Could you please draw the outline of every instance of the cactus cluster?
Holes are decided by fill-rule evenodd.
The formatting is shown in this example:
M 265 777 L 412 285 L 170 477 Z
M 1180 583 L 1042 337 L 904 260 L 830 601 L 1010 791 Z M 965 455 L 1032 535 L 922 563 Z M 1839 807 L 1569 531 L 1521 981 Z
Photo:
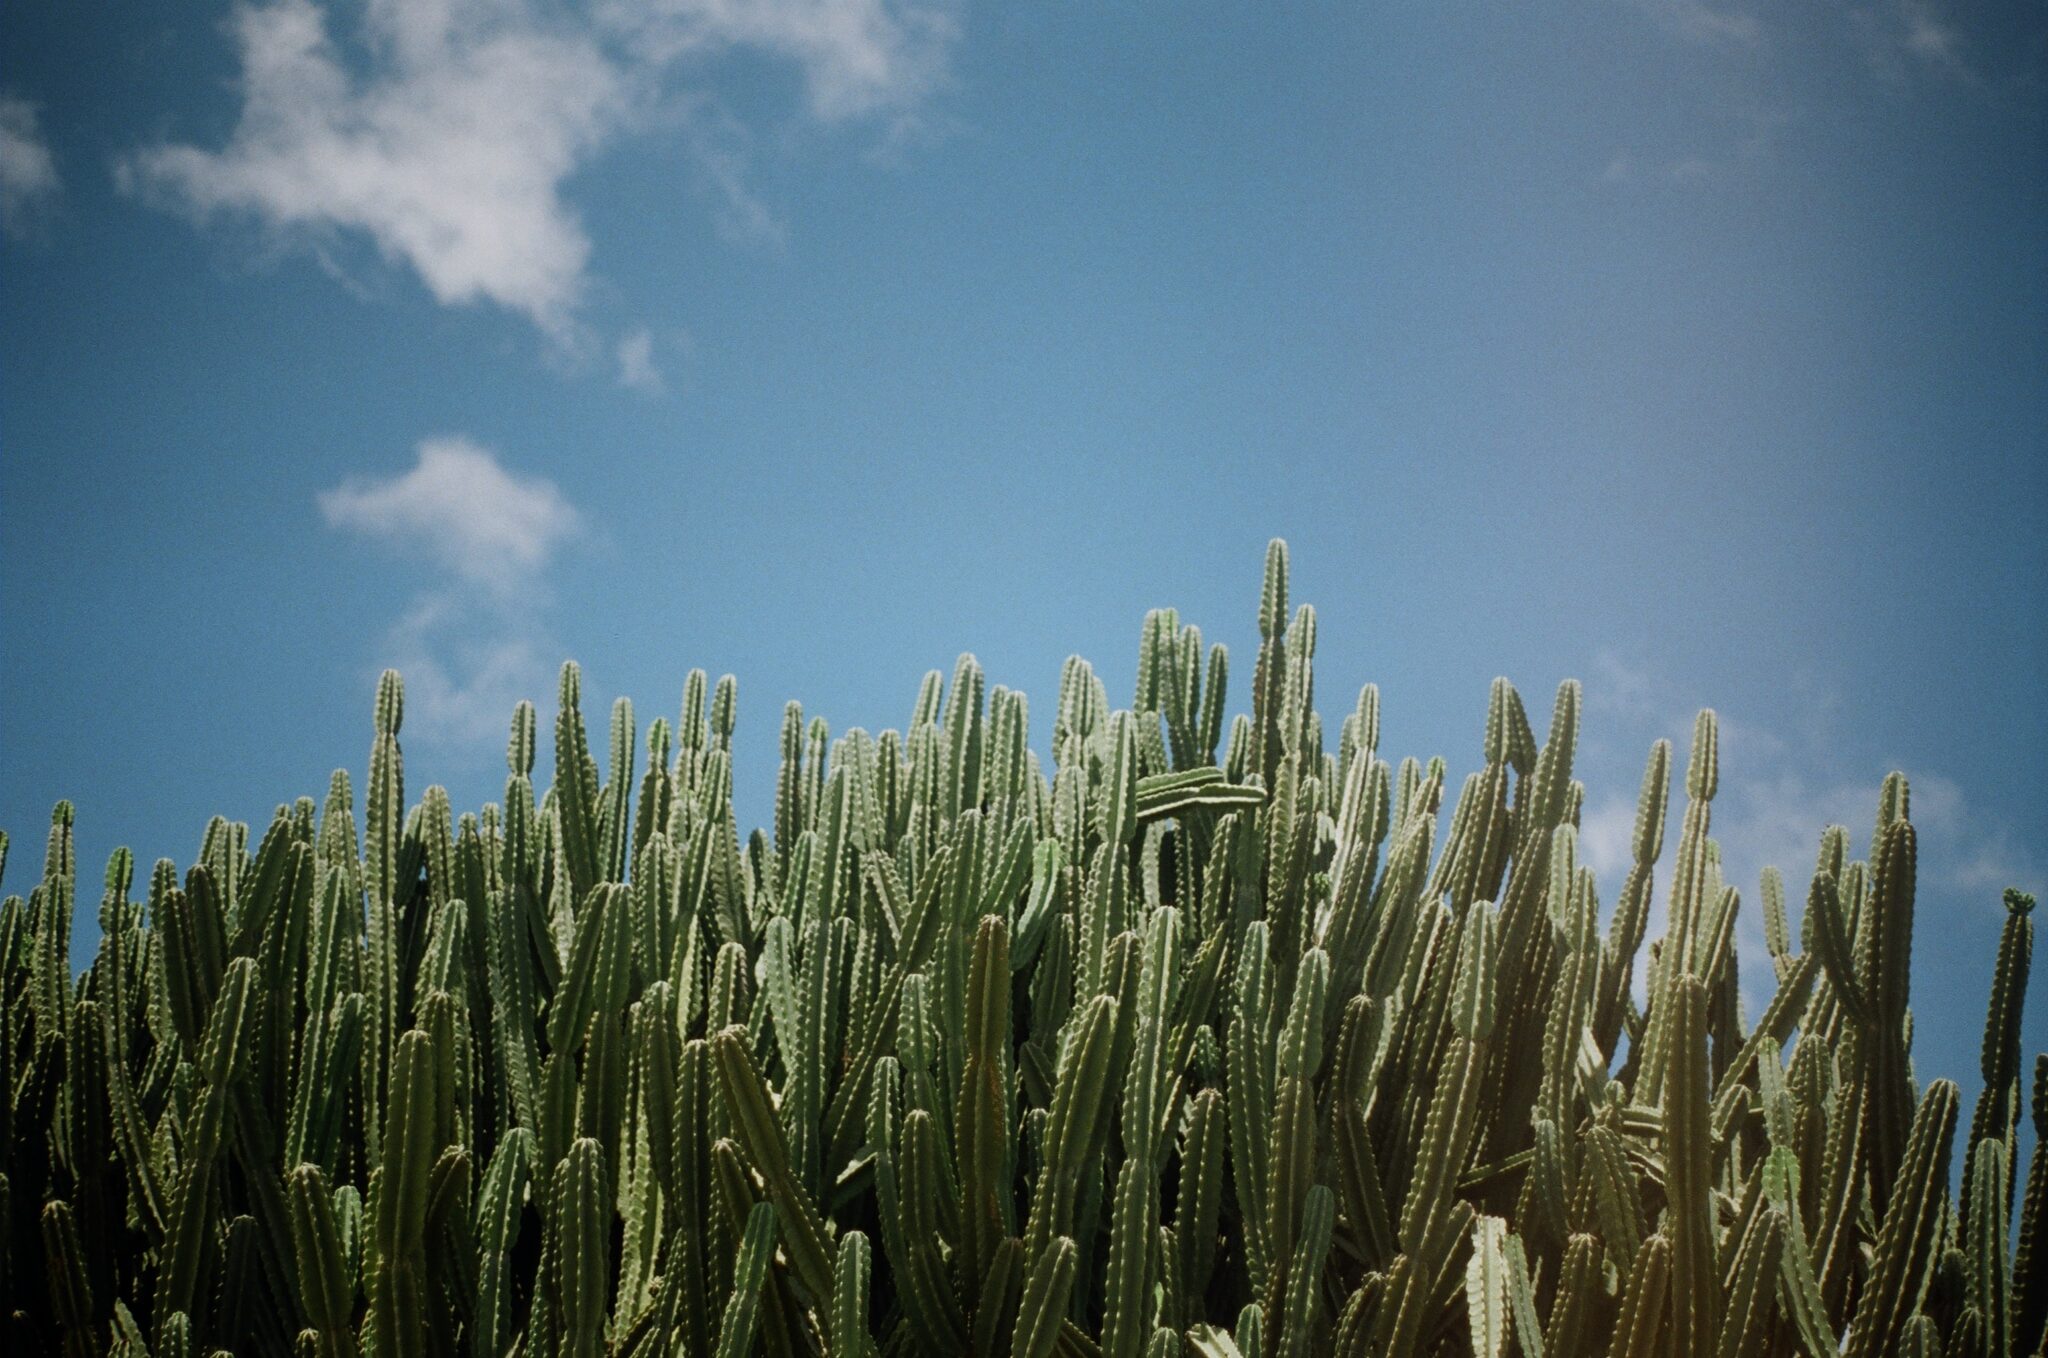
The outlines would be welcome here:
M 1660 890 L 1672 751 L 1651 749 L 1626 873 L 1608 910 L 1578 848 L 1580 687 L 1563 684 L 1541 744 L 1508 682 L 1491 687 L 1479 766 L 1445 807 L 1446 763 L 1381 757 L 1377 690 L 1365 687 L 1330 743 L 1313 702 L 1314 610 L 1288 608 L 1286 550 L 1267 557 L 1249 713 L 1226 720 L 1227 655 L 1166 609 L 1144 620 L 1134 701 L 1118 711 L 1085 661 L 1067 662 L 1052 717 L 1050 777 L 1033 749 L 1024 694 L 985 683 L 973 658 L 926 677 L 904 732 L 843 731 L 788 706 L 772 828 L 740 837 L 730 797 L 736 685 L 690 674 L 676 726 L 612 707 L 606 764 L 590 753 L 576 667 L 562 670 L 549 789 L 535 794 L 536 710 L 513 714 L 504 801 L 456 818 L 442 788 L 406 800 L 398 675 L 379 683 L 366 795 L 336 772 L 323 799 L 281 807 L 252 850 L 247 826 L 214 820 L 187 872 L 160 861 L 139 894 L 125 849 L 106 868 L 96 959 L 76 977 L 69 963 L 76 885 L 70 805 L 57 806 L 39 885 L 0 906 L 0 1278 L 8 1352 L 80 1355 L 827 1355 L 831 1358 L 1303 1358 L 1307 1355 L 2039 1355 L 2048 1318 L 2048 1173 L 2038 1152 L 2016 1186 L 2031 899 L 2009 892 L 1961 1181 L 1951 1193 L 1957 1086 L 1916 1080 L 1909 1054 L 1915 839 L 1904 778 L 1886 781 L 1865 860 L 1838 826 L 1824 831 L 1796 939 L 1774 871 L 1759 894 L 1776 993 L 1753 1023 L 1743 1012 L 1734 940 L 1740 903 L 1710 831 L 1718 768 L 1713 713 L 1695 725 L 1673 864 Z M 2048 1055 L 2033 1063 L 2030 1117 L 2048 1123 Z

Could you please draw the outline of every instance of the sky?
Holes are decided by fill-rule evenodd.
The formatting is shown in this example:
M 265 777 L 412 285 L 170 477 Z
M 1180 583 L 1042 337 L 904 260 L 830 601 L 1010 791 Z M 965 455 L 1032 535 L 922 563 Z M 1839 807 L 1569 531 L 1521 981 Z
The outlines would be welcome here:
M 5 890 L 29 890 L 52 802 L 73 799 L 86 874 L 118 844 L 189 863 L 212 813 L 251 821 L 367 762 L 375 674 L 403 669 L 408 795 L 440 782 L 468 809 L 500 794 L 507 717 L 574 656 L 594 722 L 618 694 L 673 720 L 688 669 L 739 677 L 736 797 L 746 826 L 768 820 L 783 703 L 845 728 L 903 726 L 922 675 L 972 650 L 990 679 L 1030 693 L 1042 752 L 1063 658 L 1082 653 L 1128 703 L 1144 610 L 1169 604 L 1233 650 L 1232 711 L 1247 705 L 1263 545 L 1290 541 L 1294 597 L 1319 609 L 1318 692 L 1330 729 L 1367 680 L 1383 690 L 1383 752 L 1477 765 L 1489 679 L 1509 675 L 1541 728 L 1561 678 L 1584 682 L 1585 852 L 1611 905 L 1645 753 L 1711 704 L 1724 722 L 1716 825 L 1755 963 L 1759 870 L 1781 866 L 1797 908 L 1822 826 L 1845 823 L 1863 855 L 1886 771 L 1909 774 L 1921 847 L 1915 978 L 1916 1062 L 1971 1094 L 2003 886 L 2048 886 L 2048 545 L 2048 16 L 2028 4 L 1568 0 L 1552 3 L 986 5 L 935 0 L 284 0 L 181 6 L 17 0 L 0 8 L 0 822 L 15 838 Z M 2033 985 L 2026 1048 L 2048 1049 L 2048 984 Z

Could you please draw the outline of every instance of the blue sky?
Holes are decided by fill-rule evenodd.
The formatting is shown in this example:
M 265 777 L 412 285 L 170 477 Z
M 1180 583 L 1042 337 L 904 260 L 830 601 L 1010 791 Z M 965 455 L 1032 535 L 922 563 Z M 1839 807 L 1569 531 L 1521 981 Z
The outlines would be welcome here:
M 77 801 L 82 855 L 193 856 L 208 814 L 252 820 L 366 758 L 375 672 L 406 670 L 408 790 L 440 782 L 471 808 L 499 792 L 505 717 L 576 656 L 593 713 L 624 692 L 646 720 L 672 712 L 691 666 L 740 678 L 739 803 L 756 823 L 769 811 L 778 714 L 792 696 L 839 728 L 901 725 L 923 672 L 972 649 L 997 681 L 1033 694 L 1041 743 L 1062 658 L 1079 651 L 1127 695 L 1144 609 L 1170 603 L 1234 649 L 1234 709 L 1246 701 L 1262 545 L 1290 539 L 1297 598 L 1317 604 L 1323 708 L 1381 684 L 1386 750 L 1475 764 L 1489 678 L 1509 674 L 1539 714 L 1563 676 L 1586 682 L 1587 849 L 1612 900 L 1617 833 L 1649 746 L 1711 703 L 1726 723 L 1717 828 L 1747 900 L 1766 861 L 1803 883 L 1820 827 L 1842 820 L 1863 853 L 1883 773 L 1909 773 L 1923 842 L 1917 987 L 1920 1066 L 1975 1082 L 1975 1044 L 2004 885 L 2045 882 L 2048 630 L 2048 25 L 2036 5 L 1640 3 L 990 6 L 855 0 L 641 0 L 159 6 L 18 0 L 0 10 L 1 503 L 0 821 L 17 839 L 9 888 L 25 890 L 52 800 Z M 2048 996 L 2036 985 L 2027 1047 L 2048 1047 Z

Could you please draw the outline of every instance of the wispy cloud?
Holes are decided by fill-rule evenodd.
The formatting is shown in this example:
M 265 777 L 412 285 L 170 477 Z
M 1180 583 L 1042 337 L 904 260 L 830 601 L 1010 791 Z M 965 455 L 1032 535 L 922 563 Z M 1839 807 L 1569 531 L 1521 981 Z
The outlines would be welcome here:
M 686 125 L 686 144 L 689 161 L 702 192 L 710 200 L 713 224 L 723 240 L 740 245 L 779 249 L 786 243 L 787 226 L 753 190 L 750 169 L 754 139 L 751 130 L 729 112 L 710 101 L 704 101 L 693 109 Z
M 37 106 L 14 95 L 0 94 L 0 228 L 17 237 L 32 232 L 62 188 L 52 153 L 42 133 Z
M 953 5 L 897 0 L 608 0 L 600 10 L 606 25 L 625 35 L 643 60 L 661 65 L 686 57 L 713 56 L 733 48 L 750 48 L 794 61 L 804 74 L 809 107 L 817 117 L 832 120 L 879 113 L 903 114 L 944 82 L 950 50 L 960 31 Z
M 1902 45 L 1913 56 L 1937 67 L 1959 73 L 1965 69 L 1962 57 L 1962 40 L 1959 28 L 1941 15 L 1935 6 L 1925 0 L 1902 0 L 1899 5 Z
M 1633 5 L 1669 31 L 1689 41 L 1707 43 L 1755 44 L 1761 38 L 1761 27 L 1755 15 L 1733 8 L 1706 3 L 1702 0 L 1630 0 Z
M 536 699 L 547 694 L 549 673 L 545 640 L 537 615 L 478 605 L 459 591 L 445 590 L 420 595 L 386 634 L 374 668 L 399 668 L 406 682 L 407 732 L 454 744 L 485 745 L 503 737 L 513 709 L 521 699 Z
M 1831 749 L 1832 694 L 1814 685 L 1787 686 L 1794 711 L 1769 724 L 1718 709 L 1718 782 L 1710 832 L 1721 848 L 1724 879 L 1742 893 L 1743 907 L 1737 918 L 1737 949 L 1756 993 L 1768 994 L 1774 985 L 1764 948 L 1759 884 L 1765 866 L 1777 867 L 1784 880 L 1788 913 L 1795 933 L 1824 828 L 1839 824 L 1849 829 L 1852 857 L 1868 856 L 1885 767 L 1847 770 Z M 1635 807 L 1633 773 L 1656 738 L 1672 741 L 1671 800 L 1649 929 L 1652 938 L 1661 932 L 1676 840 L 1685 804 L 1685 771 L 1694 712 L 1664 698 L 1672 686 L 1649 667 L 1610 652 L 1601 656 L 1587 683 L 1587 728 L 1599 733 L 1581 753 L 1609 790 L 1592 792 L 1581 817 L 1580 846 L 1610 905 L 1629 867 Z M 2045 865 L 1995 814 L 1971 803 L 1959 781 L 1939 770 L 1908 767 L 1912 817 L 1919 832 L 1920 884 L 1983 900 L 1987 912 L 1999 909 L 1999 890 L 2008 884 L 2039 891 Z
M 1824 689 L 1788 684 L 1787 696 L 1799 710 L 1784 721 L 1766 725 L 1741 714 L 1717 710 L 1719 790 L 1713 805 L 1713 835 L 1722 847 L 1726 879 L 1751 896 L 1764 866 L 1780 868 L 1790 895 L 1803 891 L 1825 827 L 1837 823 L 1850 829 L 1853 853 L 1867 853 L 1882 781 L 1889 768 L 1850 771 L 1831 752 L 1827 733 L 1834 700 Z M 1920 864 L 1923 880 L 1961 891 L 1984 891 L 1994 907 L 2000 886 L 2040 884 L 2044 866 L 1995 815 L 1971 804 L 1961 783 L 1939 769 L 1907 768 L 1914 821 L 1923 832 Z M 1601 723 L 1626 746 L 1666 738 L 1673 743 L 1673 835 L 1683 803 L 1683 776 L 1694 712 L 1659 700 L 1664 686 L 1649 669 L 1610 652 L 1602 656 L 1588 690 L 1589 719 Z M 1618 883 L 1626 867 L 1634 810 L 1633 791 L 1598 798 L 1581 819 L 1587 859 L 1604 882 Z
M 618 370 L 618 381 L 621 386 L 650 395 L 660 395 L 666 388 L 665 379 L 654 357 L 654 340 L 650 330 L 643 326 L 628 333 L 617 342 L 615 353 Z
M 1661 183 L 1679 186 L 1710 186 L 1768 160 L 1781 130 L 1793 120 L 1791 115 L 1754 100 L 1730 101 L 1718 111 L 1709 124 L 1717 129 L 1704 136 L 1705 145 L 1694 153 L 1665 158 L 1639 155 L 1627 148 L 1616 149 L 1600 175 L 1605 183 Z
M 1974 80 L 1962 27 L 1931 0 L 1884 0 L 1850 9 L 1850 20 L 1868 63 L 1880 78 L 1900 84 L 1920 73 L 1969 82 Z
M 556 548 L 578 532 L 581 517 L 550 481 L 508 472 L 490 451 L 459 435 L 426 439 L 418 445 L 416 466 L 401 475 L 384 479 L 353 479 L 318 495 L 318 506 L 329 524 L 400 543 L 434 556 L 465 581 L 491 588 L 514 588 L 543 569 Z
M 431 738 L 466 743 L 497 737 L 517 700 L 544 692 L 547 676 L 545 572 L 562 546 L 583 532 L 582 517 L 551 482 L 509 470 L 489 450 L 460 435 L 422 440 L 412 469 L 386 478 L 355 478 L 317 495 L 317 506 L 328 524 L 423 555 L 447 573 L 417 593 L 387 633 L 374 663 L 398 667 L 408 679 L 409 730 L 419 729 Z
M 740 48 L 794 63 L 803 71 L 809 111 L 827 121 L 870 115 L 904 119 L 942 82 L 956 28 L 949 6 L 881 0 L 604 0 L 592 11 L 521 0 L 369 0 L 354 44 L 337 40 L 326 8 L 312 0 L 275 0 L 238 8 L 232 27 L 241 62 L 241 118 L 222 147 L 166 144 L 140 150 L 119 163 L 120 182 L 206 219 L 234 213 L 319 249 L 332 237 L 365 236 L 387 261 L 410 268 L 442 304 L 491 303 L 523 315 L 557 340 L 572 338 L 594 248 L 567 189 L 575 172 L 672 94 L 669 77 L 702 79 L 708 62 Z M 711 168 L 724 204 L 753 204 L 736 164 L 727 156 Z M 684 98 L 684 107 L 713 107 L 709 100 Z
M 1990 73 L 1993 50 L 2028 51 L 2038 46 L 2038 24 L 1999 36 L 1998 27 L 2012 28 L 2011 18 L 1944 0 L 1838 0 L 1808 12 L 1738 0 L 1624 0 L 1628 24 L 1661 32 L 1684 78 L 1706 94 L 1705 113 L 1661 132 L 1659 120 L 1630 117 L 1615 127 L 1623 139 L 1599 173 L 1606 184 L 1722 189 L 1772 168 L 1788 128 L 1797 129 L 1824 101 L 1855 104 L 1917 92 L 1968 91 L 1981 96 L 2036 87 L 2039 79 L 2032 68 L 2000 77 Z
M 1862 48 L 1865 59 L 1880 76 L 1893 80 L 1906 79 L 1916 68 L 1964 79 L 1971 78 L 1965 33 L 1948 0 L 1841 0 L 1826 8 L 1826 23 L 1817 30 L 1823 41 L 1846 39 Z M 1710 0 L 1627 0 L 1629 6 L 1678 39 L 1703 47 L 1760 52 L 1775 48 L 1790 60 L 1810 60 L 1810 37 L 1795 34 L 1782 16 L 1767 5 L 1751 9 Z M 1773 22 L 1768 29 L 1759 12 L 1770 16 Z

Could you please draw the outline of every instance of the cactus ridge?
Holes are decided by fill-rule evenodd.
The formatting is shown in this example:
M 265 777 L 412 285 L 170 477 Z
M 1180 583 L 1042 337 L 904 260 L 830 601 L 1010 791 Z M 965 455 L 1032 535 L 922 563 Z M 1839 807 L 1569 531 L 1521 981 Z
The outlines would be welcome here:
M 1597 882 L 1581 835 L 1580 686 L 1560 684 L 1541 739 L 1513 683 L 1488 685 L 1474 769 L 1382 753 L 1380 690 L 1365 684 L 1328 729 L 1315 709 L 1316 610 L 1290 598 L 1286 543 L 1266 550 L 1246 711 L 1230 714 L 1228 653 L 1170 608 L 1145 615 L 1129 707 L 1077 656 L 1062 667 L 1045 764 L 1026 699 L 965 655 L 926 676 L 900 729 L 834 728 L 794 702 L 783 709 L 771 824 L 743 837 L 731 801 L 737 683 L 690 671 L 677 712 L 641 727 L 620 697 L 594 751 L 579 668 L 562 667 L 545 786 L 535 787 L 542 716 L 524 701 L 511 714 L 503 800 L 461 815 L 438 784 L 407 800 L 399 675 L 378 678 L 362 802 L 346 772 L 250 828 L 214 818 L 188 871 L 116 851 L 102 874 L 97 955 L 74 976 L 75 809 L 56 805 L 38 879 L 0 906 L 0 1328 L 12 1352 L 404 1358 L 744 1358 L 1283 1358 L 2040 1355 L 2048 1340 L 2048 1056 L 2022 1050 L 2034 899 L 2011 890 L 1989 980 L 1977 1099 L 1965 1130 L 1954 1083 L 1913 1072 L 1911 994 L 1917 836 L 1905 777 L 1884 780 L 1865 859 L 1840 826 L 1823 829 L 1797 921 L 1775 866 L 1757 884 L 1769 997 L 1738 990 L 1743 892 L 1724 878 L 1711 817 L 1720 782 L 1719 719 L 1699 712 L 1681 776 L 1667 741 L 1648 751 L 1619 880 Z

